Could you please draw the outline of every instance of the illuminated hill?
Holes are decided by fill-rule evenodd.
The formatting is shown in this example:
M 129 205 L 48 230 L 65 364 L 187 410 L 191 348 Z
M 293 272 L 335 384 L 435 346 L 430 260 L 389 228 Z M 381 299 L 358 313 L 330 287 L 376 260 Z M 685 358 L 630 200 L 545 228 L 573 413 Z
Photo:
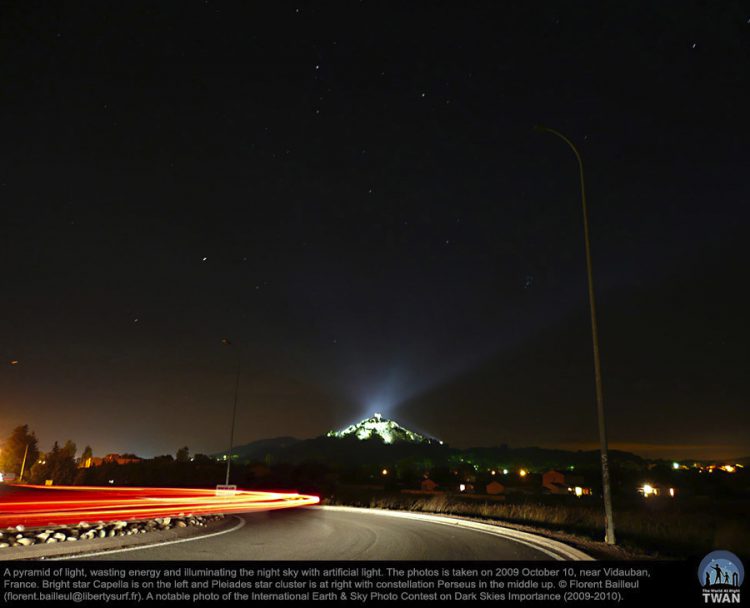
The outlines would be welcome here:
M 405 428 L 394 421 L 382 417 L 379 413 L 375 413 L 372 417 L 368 418 L 339 431 L 328 431 L 327 437 L 339 438 L 354 437 L 363 440 L 378 438 L 385 444 L 390 444 L 401 442 L 423 444 L 442 443 Z

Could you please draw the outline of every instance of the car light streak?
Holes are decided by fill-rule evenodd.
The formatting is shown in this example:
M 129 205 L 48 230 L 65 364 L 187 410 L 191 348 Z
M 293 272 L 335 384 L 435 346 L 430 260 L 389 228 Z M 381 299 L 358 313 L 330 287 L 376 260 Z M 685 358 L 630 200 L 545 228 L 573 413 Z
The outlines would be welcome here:
M 139 488 L 76 486 L 16 486 L 25 490 L 17 495 L 5 496 L 0 504 L 0 527 L 23 525 L 28 527 L 72 523 L 155 518 L 189 514 L 194 515 L 221 514 L 271 510 L 313 505 L 319 502 L 319 497 L 292 493 L 264 492 L 239 490 L 229 495 L 217 495 L 216 490 L 183 488 Z

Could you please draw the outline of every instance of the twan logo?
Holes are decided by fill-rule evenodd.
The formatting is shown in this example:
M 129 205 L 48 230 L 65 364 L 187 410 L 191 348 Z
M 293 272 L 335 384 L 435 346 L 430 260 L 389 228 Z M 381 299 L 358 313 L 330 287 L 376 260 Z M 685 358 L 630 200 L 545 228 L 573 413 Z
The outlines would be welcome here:
M 744 577 L 744 568 L 742 563 L 736 555 L 727 551 L 715 551 L 708 554 L 702 561 L 698 569 L 698 578 L 703 588 L 702 592 L 705 603 L 727 603 L 740 604 L 740 590 Z

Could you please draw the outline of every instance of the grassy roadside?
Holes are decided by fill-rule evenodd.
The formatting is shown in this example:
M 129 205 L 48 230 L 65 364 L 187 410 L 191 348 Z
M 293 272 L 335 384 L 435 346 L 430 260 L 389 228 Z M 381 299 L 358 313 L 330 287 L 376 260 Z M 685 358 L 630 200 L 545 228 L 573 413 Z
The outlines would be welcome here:
M 491 502 L 451 495 L 417 496 L 394 493 L 351 493 L 342 492 L 326 499 L 325 504 L 410 511 L 450 515 L 485 521 L 495 521 L 504 525 L 554 538 L 577 547 L 598 559 L 681 559 L 693 556 L 701 556 L 716 548 L 726 549 L 743 555 L 750 546 L 750 525 L 742 518 L 725 520 L 708 514 L 696 512 L 646 512 L 636 509 L 622 509 L 614 513 L 619 547 L 611 547 L 600 541 L 604 527 L 603 515 L 600 509 L 585 505 L 557 505 L 526 503 L 514 504 Z

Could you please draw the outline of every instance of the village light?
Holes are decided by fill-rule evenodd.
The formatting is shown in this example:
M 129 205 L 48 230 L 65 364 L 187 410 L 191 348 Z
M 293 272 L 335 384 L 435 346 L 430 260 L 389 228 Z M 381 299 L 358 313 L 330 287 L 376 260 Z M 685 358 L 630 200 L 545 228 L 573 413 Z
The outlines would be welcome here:
M 672 467 L 672 468 L 676 470 L 680 468 L 680 464 L 678 462 L 673 462 Z
M 464 492 L 466 488 L 465 484 L 460 484 L 459 487 L 460 492 Z
M 506 475 L 509 473 L 508 469 L 503 469 L 503 474 Z
M 381 472 L 383 476 L 389 475 L 388 474 L 388 470 L 384 468 Z
M 669 491 L 670 497 L 674 498 L 675 494 L 675 489 L 673 488 L 669 488 Z
M 656 495 L 656 491 L 654 487 L 649 484 L 644 484 L 642 488 L 642 492 L 645 498 L 651 495 Z
M 576 486 L 575 489 L 575 494 L 577 497 L 581 497 L 583 494 L 583 488 L 579 486 Z
M 527 475 L 527 471 L 524 469 L 520 469 L 519 474 L 521 477 L 525 477 Z

